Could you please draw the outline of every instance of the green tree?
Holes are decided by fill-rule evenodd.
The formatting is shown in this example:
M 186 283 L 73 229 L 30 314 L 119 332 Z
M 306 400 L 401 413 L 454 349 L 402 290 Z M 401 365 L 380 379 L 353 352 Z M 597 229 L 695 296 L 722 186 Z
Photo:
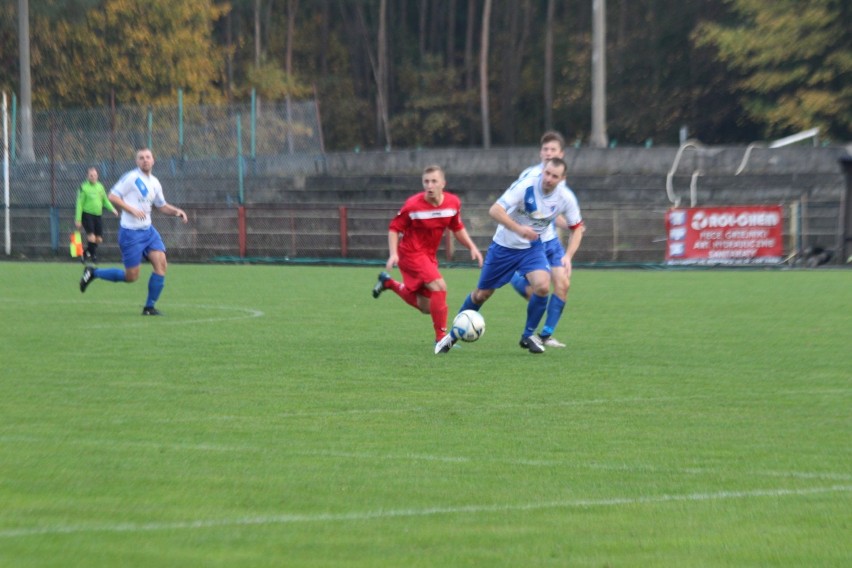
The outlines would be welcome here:
M 305 85 L 301 84 L 296 76 L 289 74 L 276 63 L 261 57 L 261 62 L 259 66 L 250 68 L 247 74 L 248 88 L 247 92 L 254 88 L 259 96 L 265 100 L 279 100 L 288 96 L 301 99 L 312 96 L 312 89 Z
M 374 86 L 365 59 L 358 60 L 356 54 L 365 54 L 358 48 L 364 39 L 356 24 L 357 18 L 340 0 L 315 0 L 300 3 L 299 25 L 295 29 L 293 45 L 293 67 L 301 83 L 315 87 L 318 99 L 325 147 L 330 150 L 350 150 L 357 147 L 366 148 L 377 143 L 375 128 L 375 106 L 366 85 Z M 286 46 L 277 33 L 270 45 L 270 53 L 283 60 L 286 53 Z M 356 70 L 360 60 L 365 64 L 363 75 Z M 347 28 L 352 35 L 347 37 Z
M 805 2 L 794 0 L 727 0 L 738 18 L 730 23 L 704 23 L 695 30 L 694 39 L 698 46 L 713 46 L 724 63 L 740 76 L 738 83 L 746 113 L 764 126 L 766 136 L 775 136 L 818 126 L 831 137 L 844 140 L 852 135 L 852 42 L 848 29 L 852 10 L 844 0 L 812 0 Z
M 462 143 L 465 130 L 462 126 L 463 122 L 475 120 L 474 116 L 465 116 L 463 111 L 469 102 L 475 102 L 477 94 L 474 90 L 467 91 L 462 88 L 463 78 L 459 70 L 443 67 L 440 63 L 440 56 L 430 54 L 425 56 L 423 68 L 405 67 L 399 77 L 400 88 L 408 94 L 404 107 L 397 112 L 390 123 L 399 144 L 405 147 L 425 147 L 456 146 Z

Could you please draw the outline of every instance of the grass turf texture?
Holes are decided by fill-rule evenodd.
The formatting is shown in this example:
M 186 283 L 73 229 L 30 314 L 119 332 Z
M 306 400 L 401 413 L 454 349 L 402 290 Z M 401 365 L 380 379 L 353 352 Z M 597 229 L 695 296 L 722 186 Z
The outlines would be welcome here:
M 141 318 L 148 271 L 133 285 L 95 281 L 83 296 L 78 292 L 79 264 L 0 263 L 0 565 L 7 566 L 528 566 L 847 566 L 851 556 L 852 468 L 850 445 L 852 271 L 576 271 L 568 306 L 556 336 L 570 345 L 534 356 L 517 347 L 525 306 L 510 287 L 499 290 L 483 310 L 488 329 L 481 340 L 436 358 L 429 316 L 420 315 L 389 292 L 372 299 L 376 268 L 171 265 L 160 304 L 163 318 Z M 475 269 L 447 269 L 451 316 L 478 279 Z

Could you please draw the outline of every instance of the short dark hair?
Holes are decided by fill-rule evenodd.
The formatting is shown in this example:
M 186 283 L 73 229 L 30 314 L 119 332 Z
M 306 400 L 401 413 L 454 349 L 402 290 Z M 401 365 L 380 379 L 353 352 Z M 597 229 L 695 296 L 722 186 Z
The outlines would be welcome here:
M 545 165 L 550 164 L 554 165 L 563 169 L 563 174 L 567 174 L 567 162 L 560 158 L 554 157 L 546 160 Z
M 556 141 L 559 145 L 561 150 L 565 150 L 566 143 L 564 138 L 560 132 L 554 130 L 550 130 L 545 132 L 542 136 L 540 140 L 540 147 L 549 142 Z

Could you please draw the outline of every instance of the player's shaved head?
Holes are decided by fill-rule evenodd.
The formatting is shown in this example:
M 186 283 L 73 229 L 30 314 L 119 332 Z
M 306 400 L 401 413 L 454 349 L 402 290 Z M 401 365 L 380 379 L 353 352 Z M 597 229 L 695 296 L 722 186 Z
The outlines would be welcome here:
M 443 178 L 445 175 L 442 167 L 438 165 L 434 164 L 428 166 L 424 168 L 423 173 L 424 175 L 436 172 L 440 174 Z

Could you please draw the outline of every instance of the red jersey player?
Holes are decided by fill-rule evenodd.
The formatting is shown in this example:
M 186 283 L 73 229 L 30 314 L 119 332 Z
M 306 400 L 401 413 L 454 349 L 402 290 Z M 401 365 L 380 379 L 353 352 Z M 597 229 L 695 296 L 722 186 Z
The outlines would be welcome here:
M 386 289 L 392 290 L 407 303 L 424 314 L 431 314 L 436 342 L 442 339 L 447 333 L 447 323 L 448 309 L 446 300 L 447 286 L 438 268 L 437 253 L 445 230 L 449 229 L 460 243 L 470 250 L 472 260 L 476 260 L 481 268 L 483 263 L 483 257 L 467 232 L 461 219 L 461 202 L 457 196 L 444 190 L 446 184 L 444 172 L 440 166 L 432 165 L 425 168 L 422 175 L 423 191 L 408 198 L 389 226 L 388 240 L 390 253 L 386 265 L 387 271 L 397 265 L 402 275 L 402 282 L 395 281 L 388 272 L 381 272 L 372 294 L 376 299 Z

